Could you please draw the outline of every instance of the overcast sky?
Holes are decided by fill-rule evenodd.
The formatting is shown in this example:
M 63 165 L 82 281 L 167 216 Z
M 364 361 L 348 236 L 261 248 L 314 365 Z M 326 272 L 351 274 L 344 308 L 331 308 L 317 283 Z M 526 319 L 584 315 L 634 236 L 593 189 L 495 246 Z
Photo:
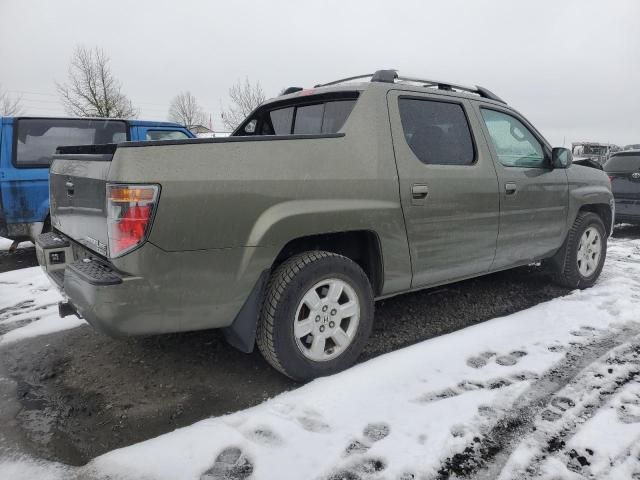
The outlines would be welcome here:
M 166 119 L 170 99 L 180 91 L 190 90 L 213 119 L 214 127 L 221 128 L 220 109 L 232 84 L 245 77 L 261 83 L 268 96 L 276 95 L 285 86 L 311 86 L 316 83 L 386 68 L 434 79 L 482 85 L 499 95 L 529 118 L 555 146 L 580 139 L 621 144 L 640 142 L 640 0 L 574 1 L 543 0 L 395 1 L 230 1 L 0 0 L 0 83 L 5 90 L 22 95 L 25 113 L 49 115 L 63 114 L 53 82 L 65 80 L 70 57 L 76 44 L 103 47 L 112 58 L 112 70 L 144 119 Z

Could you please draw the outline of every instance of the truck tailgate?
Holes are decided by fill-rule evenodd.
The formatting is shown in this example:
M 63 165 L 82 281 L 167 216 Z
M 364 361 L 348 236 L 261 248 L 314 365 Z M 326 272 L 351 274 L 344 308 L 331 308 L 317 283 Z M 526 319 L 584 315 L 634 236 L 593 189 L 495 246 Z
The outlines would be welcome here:
M 51 221 L 52 226 L 74 240 L 101 255 L 106 255 L 108 238 L 107 225 L 106 198 L 106 183 L 113 153 L 101 153 L 81 154 L 64 152 L 72 147 L 59 149 L 61 153 L 55 156 L 49 173 Z

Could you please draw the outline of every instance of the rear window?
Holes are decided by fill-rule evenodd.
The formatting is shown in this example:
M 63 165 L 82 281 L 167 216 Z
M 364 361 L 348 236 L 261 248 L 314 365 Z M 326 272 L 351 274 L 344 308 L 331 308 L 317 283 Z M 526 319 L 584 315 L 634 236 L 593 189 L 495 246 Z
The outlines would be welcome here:
M 325 105 L 326 104 L 317 104 L 311 105 L 297 107 L 293 129 L 293 134 L 315 134 L 322 133 L 322 127 Z
M 300 104 L 283 106 L 259 111 L 239 129 L 236 135 L 308 135 L 337 133 L 344 125 L 356 102 L 356 98 L 342 99 L 318 100 L 314 101 L 310 98 L 303 100 Z
M 290 134 L 294 111 L 294 107 L 288 107 L 275 110 L 268 113 L 268 117 L 265 121 L 265 124 L 269 124 L 272 134 L 279 135 L 283 135 Z
M 146 140 L 180 140 L 189 138 L 183 131 L 175 130 L 147 130 L 146 135 Z
M 14 139 L 14 164 L 18 167 L 45 167 L 49 165 L 58 146 L 117 143 L 127 140 L 127 130 L 126 123 L 122 121 L 106 120 L 50 119 L 18 119 L 15 126 L 16 132 Z
M 640 153 L 634 153 L 633 155 L 625 154 L 620 154 L 612 156 L 606 163 L 604 166 L 604 170 L 608 172 L 624 172 L 640 170 Z

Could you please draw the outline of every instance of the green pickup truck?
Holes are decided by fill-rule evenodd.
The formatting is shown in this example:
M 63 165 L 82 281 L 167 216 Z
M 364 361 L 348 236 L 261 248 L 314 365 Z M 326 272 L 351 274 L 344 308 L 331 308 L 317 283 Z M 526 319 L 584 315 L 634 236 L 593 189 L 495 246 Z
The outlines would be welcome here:
M 612 224 L 614 204 L 608 177 L 600 170 L 573 164 L 570 150 L 552 147 L 524 117 L 487 89 L 399 76 L 394 70 L 380 70 L 371 75 L 340 80 L 309 89 L 293 88 L 257 108 L 229 138 L 140 142 L 59 148 L 50 172 L 51 231 L 36 241 L 39 262 L 67 299 L 59 305 L 61 316 L 75 314 L 110 335 L 143 335 L 221 327 L 228 342 L 247 353 L 257 346 L 271 365 L 295 380 L 305 380 L 339 371 L 354 363 L 372 330 L 375 300 L 544 260 L 562 284 L 575 288 L 591 287 L 602 270 Z

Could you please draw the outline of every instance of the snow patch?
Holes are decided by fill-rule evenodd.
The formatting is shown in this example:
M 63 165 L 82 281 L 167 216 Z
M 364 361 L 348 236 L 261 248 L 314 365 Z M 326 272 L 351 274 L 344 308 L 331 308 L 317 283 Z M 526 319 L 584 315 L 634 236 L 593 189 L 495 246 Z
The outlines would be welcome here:
M 40 267 L 32 267 L 23 269 L 0 273 L 0 334 L 0 346 L 6 344 L 31 337 L 47 334 L 76 327 L 86 322 L 74 316 L 59 318 L 57 304 L 63 298 L 58 290 L 53 286 Z
M 372 359 L 334 376 L 319 379 L 252 408 L 221 417 L 207 419 L 144 442 L 103 454 L 84 467 L 67 471 L 68 475 L 98 473 L 106 477 L 134 479 L 238 479 L 363 478 L 433 478 L 446 465 L 501 423 L 504 414 L 553 368 L 615 332 L 621 338 L 631 325 L 638 331 L 640 304 L 640 240 L 611 240 L 606 267 L 597 285 L 508 316 L 492 320 Z M 615 479 L 640 469 L 637 444 L 632 433 L 638 424 L 625 422 L 635 419 L 635 389 L 626 388 L 564 442 L 576 450 L 603 448 L 594 461 L 593 469 L 613 456 L 620 459 L 606 474 Z M 12 280 L 13 284 L 0 291 L 0 303 L 9 306 L 30 300 L 36 306 L 55 301 L 50 289 L 37 290 L 43 279 L 36 269 L 0 276 L 0 282 Z M 561 478 L 582 478 L 566 466 L 573 458 L 551 456 L 540 464 L 538 474 Z M 579 395 L 557 394 L 547 409 L 568 420 L 582 405 Z M 537 454 L 538 443 L 524 435 L 520 445 L 510 456 L 511 465 L 527 466 Z M 591 383 L 581 377 L 571 388 L 591 395 Z M 20 472 L 17 462 L 0 465 L 0 477 L 8 467 Z M 55 475 L 59 468 L 55 465 L 43 475 Z M 622 421 L 620 411 L 623 404 L 628 412 Z M 23 460 L 26 469 L 36 468 Z M 539 424 L 546 422 L 541 413 Z

